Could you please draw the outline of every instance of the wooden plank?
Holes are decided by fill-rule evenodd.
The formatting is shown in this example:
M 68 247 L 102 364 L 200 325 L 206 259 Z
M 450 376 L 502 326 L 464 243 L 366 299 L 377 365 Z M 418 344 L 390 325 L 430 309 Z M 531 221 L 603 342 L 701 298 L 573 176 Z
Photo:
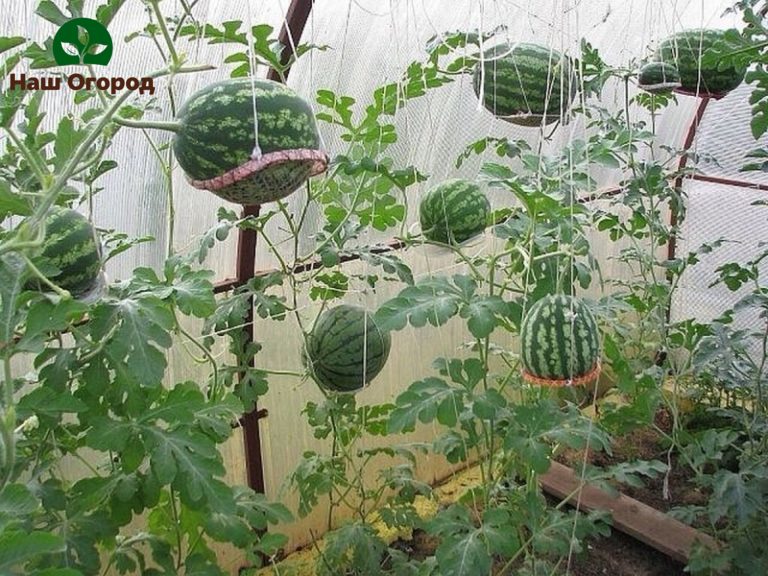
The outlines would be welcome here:
M 717 540 L 641 502 L 620 493 L 616 497 L 595 486 L 585 485 L 577 492 L 580 481 L 573 469 L 553 461 L 550 470 L 540 477 L 542 488 L 550 494 L 562 499 L 571 496 L 569 503 L 575 505 L 578 499 L 580 508 L 587 511 L 596 510 L 604 510 L 611 513 L 613 520 L 613 527 L 662 552 L 682 563 L 687 563 L 694 543 L 698 541 L 708 547 L 717 548 Z

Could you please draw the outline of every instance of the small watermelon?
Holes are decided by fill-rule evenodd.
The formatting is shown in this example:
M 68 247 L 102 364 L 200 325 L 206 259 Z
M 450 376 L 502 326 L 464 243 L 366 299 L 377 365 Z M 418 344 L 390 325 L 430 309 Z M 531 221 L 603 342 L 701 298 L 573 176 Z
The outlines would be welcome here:
M 674 65 L 664 62 L 653 61 L 646 64 L 640 69 L 638 76 L 638 86 L 645 91 L 652 93 L 661 93 L 668 92 L 681 86 L 680 75 L 677 69 Z
M 529 309 L 522 323 L 520 336 L 522 352 L 523 375 L 526 380 L 535 384 L 554 386 L 562 386 L 587 383 L 595 378 L 599 372 L 600 347 L 598 326 L 594 317 L 584 302 L 574 297 L 566 295 L 548 295 L 538 301 Z
M 67 290 L 74 296 L 79 296 L 88 292 L 98 284 L 102 270 L 102 263 L 100 242 L 96 230 L 85 216 L 75 210 L 56 207 L 51 211 L 46 219 L 46 232 L 40 255 L 36 258 L 36 262 L 43 271 L 54 270 L 53 274 L 49 276 L 49 280 L 61 288 Z M 44 286 L 38 282 L 32 282 L 27 286 L 31 289 L 44 290 Z
M 537 44 L 523 43 L 505 44 L 495 46 L 484 53 L 483 61 L 477 64 L 474 71 L 474 90 L 478 98 L 482 97 L 484 107 L 502 120 L 524 126 L 538 126 L 552 123 L 565 114 L 576 93 L 577 82 L 570 61 L 557 51 Z
M 489 220 L 491 210 L 489 201 L 478 185 L 463 179 L 452 179 L 444 182 L 430 190 L 421 200 L 419 211 L 422 233 L 429 240 L 446 244 L 458 244 L 483 232 Z
M 675 34 L 663 41 L 659 46 L 655 55 L 655 60 L 673 65 L 679 73 L 681 86 L 678 90 L 685 93 L 719 97 L 736 88 L 744 79 L 746 72 L 745 68 L 738 69 L 731 67 L 719 70 L 717 64 L 703 65 L 702 56 L 725 37 L 725 30 L 692 29 Z
M 262 204 L 284 198 L 296 190 L 311 176 L 324 171 L 327 164 L 327 156 L 319 151 L 320 137 L 311 107 L 291 89 L 280 83 L 262 79 L 238 78 L 212 84 L 195 93 L 182 107 L 177 116 L 178 124 L 173 146 L 177 160 L 193 186 L 211 191 L 226 200 L 242 204 Z
M 379 330 L 370 313 L 357 306 L 343 304 L 325 311 L 321 314 L 307 338 L 302 353 L 302 360 L 309 373 L 320 387 L 333 392 L 354 392 L 362 388 L 377 376 L 386 363 L 391 345 L 390 333 Z

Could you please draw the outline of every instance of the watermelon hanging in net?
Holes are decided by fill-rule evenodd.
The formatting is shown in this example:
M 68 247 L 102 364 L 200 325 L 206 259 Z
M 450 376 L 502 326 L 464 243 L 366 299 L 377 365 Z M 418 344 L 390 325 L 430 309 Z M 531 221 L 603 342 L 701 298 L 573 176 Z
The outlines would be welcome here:
M 720 98 L 741 84 L 747 69 L 730 66 L 721 67 L 713 51 L 717 43 L 725 39 L 726 30 L 692 29 L 675 34 L 664 40 L 657 49 L 654 59 L 674 66 L 680 75 L 680 87 L 676 90 L 682 93 Z
M 555 122 L 565 115 L 576 93 L 577 83 L 570 60 L 557 51 L 541 45 L 528 43 L 504 43 L 486 50 L 482 59 L 475 67 L 473 81 L 475 94 L 482 99 L 483 106 L 500 119 L 522 126 L 538 126 Z
M 334 392 L 354 392 L 360 390 L 378 375 L 386 363 L 391 345 L 390 335 L 377 327 L 371 314 L 359 306 L 343 304 L 323 312 L 316 321 L 311 333 L 307 335 L 302 352 L 302 361 L 309 374 L 321 388 Z
M 422 233 L 428 240 L 446 244 L 459 244 L 483 232 L 489 221 L 491 210 L 489 201 L 478 185 L 464 179 L 450 179 L 431 189 L 420 201 L 419 216 Z
M 533 384 L 549 386 L 565 386 L 585 384 L 594 380 L 600 369 L 600 355 L 599 330 L 594 316 L 582 300 L 568 295 L 548 295 L 536 302 L 528 311 L 522 323 L 520 336 L 521 346 L 521 356 L 524 379 Z
M 192 186 L 210 191 L 228 201 L 245 205 L 263 204 L 285 198 L 306 182 L 309 177 L 324 172 L 329 158 L 320 149 L 320 137 L 311 107 L 289 87 L 275 81 L 238 78 L 212 84 L 195 93 L 182 107 L 177 116 L 178 124 L 173 146 L 176 158 Z

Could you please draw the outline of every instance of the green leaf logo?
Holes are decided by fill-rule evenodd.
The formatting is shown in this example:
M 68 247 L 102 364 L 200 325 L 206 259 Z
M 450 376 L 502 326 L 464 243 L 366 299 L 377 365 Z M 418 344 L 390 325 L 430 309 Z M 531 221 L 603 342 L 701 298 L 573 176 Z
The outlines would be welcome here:
M 57 65 L 107 65 L 111 59 L 113 48 L 112 38 L 106 28 L 98 21 L 88 18 L 77 18 L 67 22 L 61 26 L 54 37 L 52 52 Z

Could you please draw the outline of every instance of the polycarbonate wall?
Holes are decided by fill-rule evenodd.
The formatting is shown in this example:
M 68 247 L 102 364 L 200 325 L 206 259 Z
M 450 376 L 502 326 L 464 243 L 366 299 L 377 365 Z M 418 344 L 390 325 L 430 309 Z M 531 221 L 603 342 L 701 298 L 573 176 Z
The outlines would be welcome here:
M 314 99 L 318 88 L 355 97 L 361 112 L 377 86 L 398 80 L 409 63 L 426 58 L 425 45 L 434 34 L 479 28 L 486 31 L 505 23 L 510 41 L 536 41 L 577 56 L 580 38 L 585 37 L 611 65 L 629 64 L 648 56 L 659 41 L 678 30 L 699 27 L 723 28 L 740 24 L 733 16 L 721 16 L 731 0 L 634 0 L 619 2 L 604 0 L 449 0 L 316 0 L 301 42 L 331 46 L 326 52 L 310 52 L 293 69 L 288 82 L 319 111 Z M 543 137 L 539 130 L 501 122 L 479 106 L 467 76 L 407 104 L 394 121 L 400 141 L 388 151 L 398 165 L 412 164 L 430 179 L 408 190 L 409 226 L 415 222 L 419 196 L 446 177 L 475 178 L 482 162 L 497 157 L 472 158 L 456 170 L 455 158 L 466 145 L 485 136 L 524 138 L 535 148 Z M 101 228 L 116 228 L 132 236 L 154 235 L 158 242 L 140 245 L 108 264 L 111 279 L 125 278 L 135 266 L 161 267 L 169 244 L 167 189 L 152 150 L 140 132 L 123 129 L 108 154 L 122 166 L 99 181 L 104 190 L 94 198 L 94 219 Z M 268 496 L 292 500 L 281 488 L 306 449 L 329 450 L 328 444 L 315 440 L 300 413 L 306 402 L 322 399 L 314 384 L 289 377 L 274 377 L 262 404 L 270 414 L 260 425 Z M 747 242 L 764 235 L 765 222 L 747 204 L 761 193 L 690 181 L 689 216 L 677 249 L 682 252 L 721 235 Z M 454 356 L 468 335 L 460 323 L 453 322 L 442 328 L 406 329 L 394 335 L 390 361 L 371 387 L 358 394 L 359 403 L 389 402 L 412 381 L 431 373 L 430 363 L 437 356 Z M 748 86 L 707 107 L 696 142 L 698 151 L 712 155 L 718 161 L 702 164 L 708 174 L 737 177 L 741 153 L 753 146 L 748 136 Z M 173 246 L 182 251 L 215 222 L 218 207 L 240 208 L 189 186 L 178 169 L 173 176 L 175 219 Z M 245 25 L 267 23 L 279 30 L 290 0 L 202 0 L 194 8 L 198 18 L 214 24 L 241 19 Z M 300 331 L 292 319 L 281 323 L 256 321 L 255 335 L 265 348 L 256 358 L 259 368 L 299 370 Z M 672 313 L 675 319 L 692 313 L 706 320 L 733 301 L 733 295 L 707 288 L 718 260 L 706 261 L 685 280 Z M 173 80 L 179 103 L 199 88 L 229 75 L 223 60 L 235 47 L 200 43 L 190 50 L 190 61 L 218 65 L 219 70 Z M 681 146 L 701 100 L 682 95 L 657 118 L 658 155 L 664 155 L 661 145 Z M 111 75 L 137 75 L 162 66 L 152 42 L 137 38 L 127 50 L 118 46 L 109 69 Z M 9 10 L 0 16 L 0 34 L 27 34 L 41 40 L 54 32 L 53 26 L 32 15 L 34 2 L 28 1 L 24 10 Z M 414 249 L 404 255 L 417 277 L 462 271 L 451 258 L 434 249 Z M 193 359 L 197 352 L 179 341 L 170 358 L 169 382 L 186 378 L 202 382 L 209 368 Z M 213 250 L 206 262 L 220 280 L 235 276 L 236 234 Z M 116 40 L 146 25 L 147 17 L 140 2 L 132 0 L 109 29 Z M 605 276 L 616 278 L 627 272 L 613 260 L 620 248 L 595 232 L 591 238 Z M 554 153 L 570 140 L 586 136 L 583 120 L 573 117 L 542 143 L 542 150 Z M 358 283 L 344 301 L 374 309 L 400 287 L 384 284 L 376 294 Z M 310 528 L 322 532 L 326 514 L 321 508 L 314 516 L 283 529 L 290 534 L 292 546 L 308 543 Z M 244 453 L 240 434 L 227 446 L 229 481 L 245 483 Z M 421 459 L 417 470 L 423 479 L 432 481 L 451 473 L 451 467 L 436 457 Z M 72 108 L 71 94 L 47 95 L 45 105 L 50 123 Z M 625 106 L 624 85 L 617 81 L 607 84 L 600 101 L 614 112 Z M 310 253 L 322 221 L 318 210 L 313 211 L 300 237 L 301 253 Z M 347 151 L 337 130 L 321 123 L 322 138 L 330 157 Z M 596 191 L 616 186 L 622 175 L 616 171 L 595 168 Z M 263 241 L 258 245 L 256 269 L 268 269 L 277 262 Z M 155 93 L 161 108 L 152 118 L 170 119 L 163 80 Z M 303 294 L 299 304 L 301 317 L 310 323 L 319 308 Z M 495 209 L 511 203 L 510 197 L 496 189 L 488 192 Z M 360 240 L 369 244 L 388 239 L 391 234 L 369 231 Z M 300 190 L 286 201 L 291 210 L 303 204 L 306 191 Z M 727 248 L 718 257 L 743 256 L 743 244 Z M 279 242 L 281 221 L 277 218 L 270 223 L 269 236 Z M 428 441 L 436 431 L 425 426 L 411 438 Z M 349 263 L 343 271 L 367 271 L 362 263 Z M 495 249 L 487 233 L 477 248 Z M 640 109 L 631 108 L 632 119 L 647 118 Z M 181 11 L 178 0 L 166 0 L 165 5 Z M 190 323 L 189 331 L 199 334 L 199 323 Z M 722 217 L 723 202 L 728 202 L 728 219 Z M 229 556 L 233 569 L 240 557 Z

